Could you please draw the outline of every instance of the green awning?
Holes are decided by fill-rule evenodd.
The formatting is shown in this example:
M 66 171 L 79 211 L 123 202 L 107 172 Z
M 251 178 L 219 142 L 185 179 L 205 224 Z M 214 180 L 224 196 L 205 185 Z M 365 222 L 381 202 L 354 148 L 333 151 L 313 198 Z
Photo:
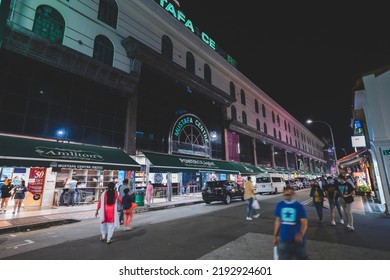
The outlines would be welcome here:
M 259 166 L 253 165 L 248 163 L 230 162 L 237 170 L 240 173 L 244 175 L 255 174 L 263 173 L 267 173 L 267 171 L 263 168 Z
M 202 171 L 235 174 L 239 173 L 236 169 L 230 162 L 226 161 L 215 160 L 204 158 L 191 157 L 187 156 L 175 155 L 171 155 L 159 153 L 147 152 L 142 152 L 145 156 L 150 162 L 150 172 L 186 172 L 184 171 L 200 172 Z
M 62 168 L 85 169 L 128 170 L 140 170 L 140 165 L 121 149 L 89 145 L 67 143 L 59 142 L 55 140 L 30 138 L 18 136 L 0 135 L 0 166 L 28 167 L 33 166 Z

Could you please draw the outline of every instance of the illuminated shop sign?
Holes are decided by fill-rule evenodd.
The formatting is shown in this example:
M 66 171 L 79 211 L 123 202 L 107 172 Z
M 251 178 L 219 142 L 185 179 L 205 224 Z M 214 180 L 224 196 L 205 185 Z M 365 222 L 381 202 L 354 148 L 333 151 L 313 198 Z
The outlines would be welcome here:
M 208 130 L 204 123 L 196 116 L 192 114 L 185 114 L 178 118 L 172 127 L 170 133 L 170 148 L 171 152 L 177 153 L 194 155 L 205 156 L 209 157 L 211 152 L 210 145 L 210 135 Z
M 231 56 L 224 52 L 208 34 L 199 30 L 198 28 L 194 26 L 191 20 L 187 18 L 183 12 L 179 9 L 180 7 L 178 1 L 174 0 L 172 2 L 169 0 L 155 0 L 155 2 L 159 4 L 163 9 L 169 13 L 180 22 L 195 35 L 201 39 L 202 41 L 219 54 L 226 59 L 228 63 L 229 63 L 235 67 L 237 67 L 237 61 L 232 58 Z
M 49 158 L 63 159 L 84 160 L 102 161 L 104 160 L 102 156 L 94 152 L 89 151 L 79 150 L 64 149 L 39 146 L 37 146 L 35 152 L 37 152 L 40 156 L 44 157 Z

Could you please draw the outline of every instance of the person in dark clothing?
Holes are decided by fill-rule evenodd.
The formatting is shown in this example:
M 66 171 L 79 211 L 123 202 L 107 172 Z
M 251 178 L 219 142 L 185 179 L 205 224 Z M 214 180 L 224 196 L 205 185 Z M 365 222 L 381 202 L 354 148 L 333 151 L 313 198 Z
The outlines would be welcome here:
M 131 229 L 130 224 L 133 218 L 133 210 L 135 209 L 136 205 L 134 202 L 134 197 L 130 195 L 129 194 L 130 190 L 131 189 L 128 188 L 124 189 L 124 195 L 122 198 L 122 205 L 124 217 L 124 230 L 129 230 Z
M 321 224 L 323 221 L 323 207 L 324 197 L 324 193 L 322 189 L 319 185 L 317 180 L 315 180 L 312 186 L 310 193 L 310 197 L 314 198 L 313 199 L 313 202 L 317 212 L 317 214 L 319 218 L 319 223 Z

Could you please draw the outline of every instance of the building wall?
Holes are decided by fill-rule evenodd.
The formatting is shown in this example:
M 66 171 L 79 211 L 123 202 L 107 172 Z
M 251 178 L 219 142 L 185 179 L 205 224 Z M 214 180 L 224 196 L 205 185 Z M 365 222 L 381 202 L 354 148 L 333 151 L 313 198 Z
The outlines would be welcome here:
M 27 29 L 32 30 L 36 7 L 40 5 L 48 5 L 58 10 L 64 18 L 66 25 L 63 45 L 86 55 L 92 57 L 95 37 L 100 34 L 106 36 L 113 43 L 115 52 L 113 67 L 129 73 L 130 65 L 130 60 L 121 44 L 122 40 L 130 36 L 141 42 L 157 52 L 161 53 L 161 39 L 163 35 L 169 36 L 173 44 L 173 61 L 185 69 L 187 51 L 191 52 L 195 58 L 195 74 L 203 79 L 204 73 L 204 64 L 207 63 L 211 67 L 212 85 L 216 87 L 230 95 L 230 81 L 235 84 L 237 101 L 233 103 L 237 109 L 237 115 L 241 117 L 241 111 L 247 111 L 248 126 L 256 130 L 256 119 L 260 120 L 262 130 L 265 121 L 267 125 L 268 134 L 273 136 L 274 127 L 277 131 L 277 136 L 281 132 L 281 142 L 285 142 L 286 135 L 292 138 L 292 147 L 299 148 L 295 144 L 295 140 L 300 142 L 299 150 L 314 157 L 323 158 L 322 148 L 323 143 L 271 98 L 217 53 L 204 43 L 175 18 L 152 0 L 117 0 L 119 13 L 116 30 L 97 19 L 99 1 L 54 0 L 50 1 L 38 0 L 16 0 L 15 10 L 12 14 L 12 22 Z M 259 108 L 264 103 L 268 114 L 264 120 L 261 111 L 258 115 L 254 110 L 254 103 L 255 97 L 259 102 Z M 315 144 L 314 151 L 310 147 L 301 137 L 301 132 Z M 272 122 L 272 111 L 280 117 L 280 127 Z M 240 93 L 241 89 L 245 92 L 247 101 L 245 106 L 240 103 Z M 284 130 L 284 119 L 290 124 L 291 132 Z M 299 136 L 294 136 L 294 126 L 300 131 Z M 229 119 L 230 113 L 229 107 L 226 113 Z

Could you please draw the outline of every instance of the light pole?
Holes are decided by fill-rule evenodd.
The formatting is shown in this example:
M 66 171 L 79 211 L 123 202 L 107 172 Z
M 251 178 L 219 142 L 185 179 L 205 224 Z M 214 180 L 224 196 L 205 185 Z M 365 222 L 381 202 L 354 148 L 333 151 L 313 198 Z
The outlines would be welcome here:
M 310 124 L 314 122 L 316 122 L 325 124 L 329 127 L 331 135 L 332 145 L 333 146 L 332 148 L 334 156 L 336 171 L 336 175 L 339 175 L 339 171 L 337 163 L 336 147 L 335 144 L 333 133 L 331 126 L 326 122 L 324 121 L 320 121 L 308 119 L 306 122 L 306 123 Z

